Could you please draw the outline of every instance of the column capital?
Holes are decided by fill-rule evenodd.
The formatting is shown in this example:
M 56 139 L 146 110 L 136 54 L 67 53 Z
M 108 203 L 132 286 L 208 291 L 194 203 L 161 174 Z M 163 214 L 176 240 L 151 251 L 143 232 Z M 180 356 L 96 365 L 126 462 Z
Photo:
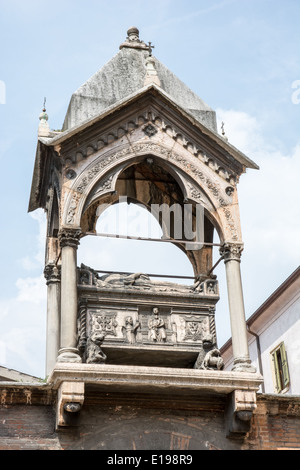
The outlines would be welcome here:
M 61 266 L 58 266 L 52 263 L 50 263 L 46 265 L 44 269 L 44 276 L 46 280 L 46 284 L 48 285 L 50 284 L 59 283 L 61 280 Z
M 240 263 L 242 253 L 244 248 L 244 247 L 243 243 L 224 243 L 224 244 L 220 249 L 220 255 L 224 257 L 224 261 L 225 263 L 232 260 L 239 261 Z
M 80 243 L 80 238 L 82 233 L 80 228 L 75 229 L 69 228 L 62 228 L 59 232 L 58 236 L 61 248 L 62 247 L 69 246 L 75 248 L 77 248 Z

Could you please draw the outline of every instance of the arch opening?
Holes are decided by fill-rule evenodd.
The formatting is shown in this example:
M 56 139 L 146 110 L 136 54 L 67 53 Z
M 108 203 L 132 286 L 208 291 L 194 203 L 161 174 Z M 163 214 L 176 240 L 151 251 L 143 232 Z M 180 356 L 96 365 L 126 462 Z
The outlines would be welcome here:
M 205 243 L 200 250 L 197 245 L 187 243 L 193 241 L 199 241 L 196 237 L 197 231 L 200 225 L 197 209 L 198 203 L 194 200 L 188 199 L 186 189 L 180 178 L 160 161 L 151 155 L 131 162 L 129 165 L 120 172 L 112 191 L 92 200 L 83 213 L 81 225 L 84 233 L 99 233 L 98 221 L 108 208 L 124 202 L 131 207 L 133 204 L 144 207 L 158 222 L 161 232 L 159 236 L 153 238 L 168 238 L 173 240 L 176 248 L 180 249 L 185 254 L 193 269 L 193 276 L 208 276 L 213 264 L 213 251 L 212 247 L 215 228 L 206 210 L 202 211 L 203 234 L 200 241 Z M 140 225 L 151 227 L 151 218 Z M 153 237 L 152 233 L 148 231 L 144 236 L 149 240 Z M 158 247 L 158 242 L 153 246 L 154 252 Z M 141 233 L 136 232 L 135 236 L 142 237 Z M 119 230 L 118 235 L 127 235 Z M 122 214 L 128 217 L 128 210 Z M 109 234 L 114 234 L 114 230 L 109 230 Z M 165 250 L 167 244 L 162 244 Z M 112 224 L 111 228 L 117 229 Z M 157 233 L 157 226 L 154 233 Z

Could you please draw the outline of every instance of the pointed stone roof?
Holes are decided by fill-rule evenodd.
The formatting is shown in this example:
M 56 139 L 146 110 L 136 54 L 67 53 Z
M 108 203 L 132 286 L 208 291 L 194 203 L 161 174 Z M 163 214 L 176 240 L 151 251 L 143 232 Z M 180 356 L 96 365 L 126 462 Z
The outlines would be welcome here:
M 72 95 L 63 126 L 63 131 L 76 127 L 85 121 L 102 113 L 108 108 L 142 89 L 149 81 L 149 55 L 151 58 L 151 67 L 150 76 L 177 104 L 188 112 L 198 121 L 213 131 L 217 130 L 215 110 L 213 110 L 156 58 L 152 54 L 151 42 L 147 45 L 139 39 L 139 32 L 137 28 L 133 27 L 128 30 L 125 42 L 120 45 L 120 51 L 105 65 L 89 79 Z

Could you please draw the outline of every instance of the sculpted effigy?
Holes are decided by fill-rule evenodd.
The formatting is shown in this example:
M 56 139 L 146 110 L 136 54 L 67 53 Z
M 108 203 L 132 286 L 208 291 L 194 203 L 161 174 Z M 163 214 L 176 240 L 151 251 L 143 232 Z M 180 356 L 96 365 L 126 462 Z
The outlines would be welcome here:
M 159 312 L 158 308 L 153 308 L 153 317 L 149 319 L 148 323 L 149 333 L 149 339 L 153 341 L 154 342 L 165 342 L 167 337 L 165 326 L 165 323 L 163 319 L 159 317 Z
M 120 287 L 137 285 L 141 285 L 143 286 L 148 283 L 152 284 L 151 283 L 150 277 L 142 273 L 127 274 L 120 274 L 116 273 L 114 274 L 110 274 L 97 278 L 95 282 L 97 287 L 106 287 L 110 286 L 115 287 Z
M 142 273 L 109 273 L 100 276 L 98 272 L 87 266 L 81 263 L 81 268 L 79 276 L 79 283 L 82 285 L 91 285 L 99 288 L 112 289 L 116 288 L 138 290 L 145 290 L 147 291 L 172 293 L 210 295 L 217 295 L 216 280 L 205 277 L 199 275 L 193 285 L 186 285 L 172 282 L 156 281 L 151 279 L 149 275 Z
M 133 320 L 132 316 L 127 316 L 125 320 L 125 326 L 122 326 L 122 330 L 125 338 L 125 341 L 129 343 L 130 344 L 135 344 L 136 342 L 136 338 L 137 330 L 140 326 L 140 322 L 138 320 L 134 325 Z
M 106 361 L 107 357 L 103 352 L 101 348 L 101 346 L 103 342 L 105 337 L 102 333 L 98 332 L 95 332 L 91 334 L 87 340 L 86 350 L 85 355 L 85 362 L 89 364 L 96 364 L 103 363 Z
M 216 347 L 214 343 L 214 339 L 211 334 L 207 334 L 203 339 L 203 348 L 199 353 L 196 361 L 194 365 L 194 369 L 211 370 L 224 370 L 224 362 L 221 356 L 220 352 Z
M 205 356 L 202 366 L 203 369 L 210 370 L 223 370 L 224 368 L 224 362 L 221 356 L 220 352 L 217 348 L 213 348 L 215 349 L 210 350 Z

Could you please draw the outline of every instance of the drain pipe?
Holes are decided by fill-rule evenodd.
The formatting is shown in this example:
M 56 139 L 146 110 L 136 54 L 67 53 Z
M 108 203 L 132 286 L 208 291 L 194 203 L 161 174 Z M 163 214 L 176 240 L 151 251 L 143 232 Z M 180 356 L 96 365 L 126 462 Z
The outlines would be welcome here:
M 259 370 L 261 375 L 263 376 L 263 369 L 261 356 L 261 352 L 260 341 L 259 336 L 250 329 L 249 325 L 247 325 L 247 330 L 250 334 L 254 336 L 256 340 L 257 349 L 258 357 Z M 261 385 L 262 394 L 263 393 L 265 393 L 265 390 L 264 381 Z

